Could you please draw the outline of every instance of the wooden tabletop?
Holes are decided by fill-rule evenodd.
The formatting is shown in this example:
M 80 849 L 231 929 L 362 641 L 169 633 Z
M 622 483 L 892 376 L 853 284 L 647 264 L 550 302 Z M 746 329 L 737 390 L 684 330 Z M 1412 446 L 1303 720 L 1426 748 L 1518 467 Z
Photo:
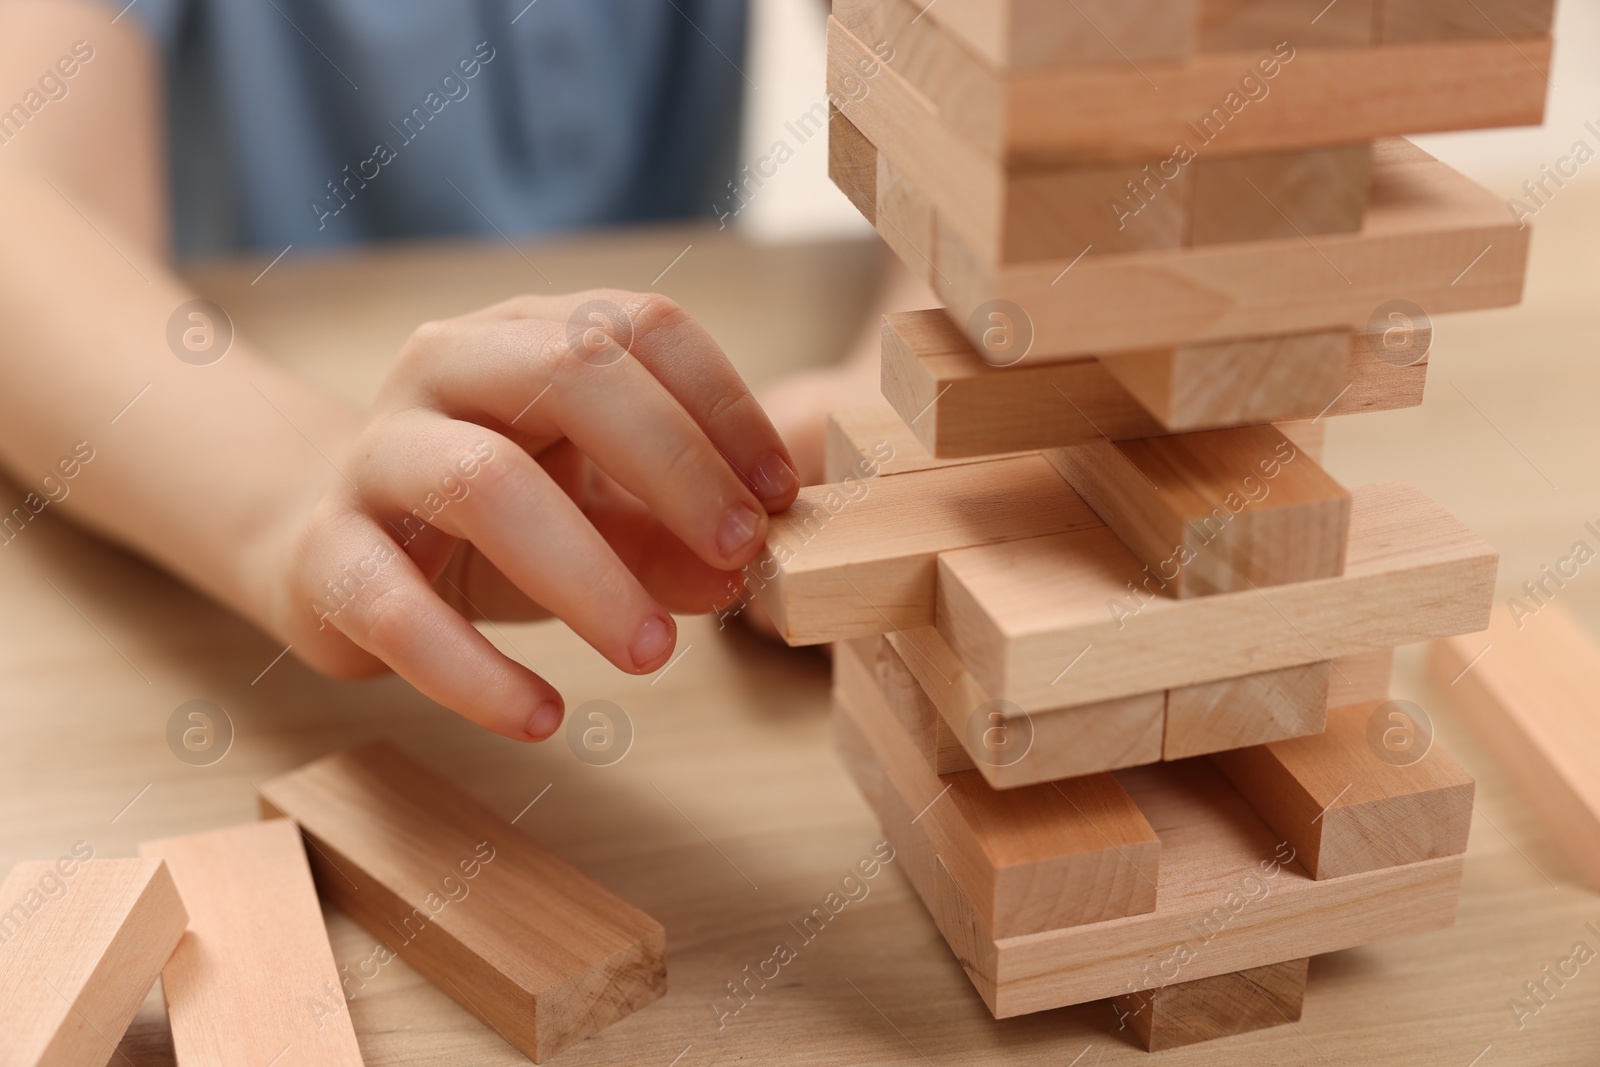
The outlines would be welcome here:
M 558 1064 L 1048 1064 L 1147 1063 L 1103 1002 L 995 1023 L 893 863 L 736 1016 L 717 1021 L 726 985 L 793 936 L 786 924 L 812 911 L 879 839 L 876 825 L 830 749 L 827 660 L 817 651 L 782 649 L 703 619 L 681 625 L 680 658 L 654 678 L 625 678 L 558 624 L 492 627 L 486 632 L 560 686 L 573 710 L 595 698 L 622 706 L 636 733 L 626 757 L 603 768 L 580 761 L 563 736 L 522 747 L 459 720 L 393 679 L 351 685 L 315 677 L 272 641 L 156 570 L 46 513 L 0 552 L 0 865 L 61 855 L 82 839 L 100 856 L 133 855 L 138 841 L 255 819 L 255 784 L 335 748 L 383 734 L 435 766 L 666 925 L 671 989 L 663 1000 L 557 1057 Z M 415 323 L 528 291 L 558 291 L 602 284 L 645 289 L 654 281 L 706 322 L 752 381 L 839 353 L 857 326 L 878 252 L 865 243 L 758 249 L 717 231 L 665 229 L 527 246 L 396 246 L 351 256 L 281 261 L 252 286 L 266 258 L 196 269 L 194 280 L 260 349 L 357 398 L 370 395 L 392 353 Z M 1459 726 L 1446 695 L 1423 682 L 1416 649 L 1403 653 L 1395 690 L 1430 711 L 1443 741 L 1480 781 L 1459 921 L 1450 931 L 1316 958 L 1301 1023 L 1160 1055 L 1164 1064 L 1593 1064 L 1600 1053 L 1600 962 L 1582 968 L 1520 1032 L 1508 1002 L 1583 939 L 1600 951 L 1600 904 L 1487 755 Z M 1501 548 L 1506 592 L 1568 549 L 1600 507 L 1596 292 L 1600 197 L 1575 184 L 1540 215 L 1527 303 L 1513 311 L 1454 316 L 1437 324 L 1428 401 L 1421 410 L 1350 419 L 1332 429 L 1328 465 L 1345 482 L 1413 480 Z M 368 1064 L 511 1064 L 523 1057 L 399 961 L 364 986 L 349 1006 Z M 166 740 L 173 710 L 197 698 L 224 708 L 234 734 L 226 756 L 206 767 L 180 761 Z M 151 996 L 113 1063 L 172 1064 L 159 998 Z M 341 964 L 370 955 L 374 939 L 333 912 L 328 925 Z M 1600 578 L 1586 572 L 1561 593 L 1568 606 L 1600 623 Z M 21 487 L 0 481 L 0 502 L 21 499 Z

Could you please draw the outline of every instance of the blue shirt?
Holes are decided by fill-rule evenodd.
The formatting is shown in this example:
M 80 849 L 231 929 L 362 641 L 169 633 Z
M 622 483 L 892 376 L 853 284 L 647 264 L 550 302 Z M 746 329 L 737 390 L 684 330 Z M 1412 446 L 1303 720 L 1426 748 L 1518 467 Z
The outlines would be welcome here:
M 275 252 L 382 239 L 468 233 L 526 235 L 567 228 L 713 214 L 712 205 L 734 174 L 743 78 L 746 0 L 178 0 L 136 0 L 132 8 L 161 48 L 167 74 L 169 158 L 176 247 L 183 255 L 241 248 Z

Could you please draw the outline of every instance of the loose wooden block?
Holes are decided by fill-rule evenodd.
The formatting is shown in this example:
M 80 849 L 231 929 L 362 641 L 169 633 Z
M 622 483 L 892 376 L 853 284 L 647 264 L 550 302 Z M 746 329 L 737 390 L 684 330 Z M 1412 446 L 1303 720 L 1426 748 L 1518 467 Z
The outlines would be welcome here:
M 358 1067 L 363 1064 L 298 828 L 282 819 L 141 843 L 140 854 L 164 861 L 189 912 L 188 932 L 160 972 L 174 1048 L 179 1064 L 250 1064 L 287 1047 L 305 1062 L 332 1067 Z
M 987 364 L 956 323 L 940 310 L 894 313 L 883 317 L 882 392 L 927 452 L 944 459 L 987 456 L 997 452 L 1055 448 L 1106 438 L 1115 440 L 1197 429 L 1420 406 L 1427 362 L 1398 367 L 1375 356 L 1362 332 L 1338 331 L 1190 345 L 1132 353 L 1055 360 L 1031 355 L 1010 367 Z
M 1483 628 L 1491 605 L 1497 556 L 1494 549 L 1410 485 L 1396 484 L 1354 490 L 1344 576 L 1182 600 L 1162 596 L 1150 576 L 1110 531 L 1098 529 L 943 553 L 939 560 L 936 625 L 954 652 L 988 693 L 1032 710 L 1096 701 L 1350 655 Z
M 1154 1052 L 1298 1021 L 1301 1015 L 1310 958 L 1303 958 L 1188 982 L 1181 982 L 1111 999 L 1121 1027 L 1128 1028 L 1147 1051 Z
M 536 1063 L 653 1001 L 666 991 L 665 934 L 660 924 L 522 833 L 459 789 L 388 742 L 378 741 L 324 757 L 260 787 L 263 814 L 293 818 L 309 842 L 313 873 L 323 899 L 342 909 L 408 963 Z
M 1161 758 L 1172 760 L 1322 732 L 1326 723 L 1332 663 L 1323 661 L 1168 690 L 1166 705 L 1166 727 Z
M 936 555 L 953 548 L 1099 525 L 1091 511 L 1040 456 L 1027 456 L 904 474 L 894 477 L 804 488 L 790 509 L 771 518 L 766 550 L 744 570 L 747 584 L 769 613 L 780 635 L 792 645 L 809 644 L 881 633 L 904 626 L 926 625 L 932 615 Z
M 993 1015 L 1004 1018 L 1252 968 L 1444 927 L 1453 923 L 1464 858 L 1453 856 L 1318 882 L 1309 877 L 1281 837 L 1268 827 L 1206 761 L 1193 760 L 1117 772 L 1116 776 L 1157 832 L 1163 846 L 1155 912 L 1015 938 L 994 938 L 941 862 L 929 838 L 928 817 L 912 821 L 923 801 L 901 795 L 869 742 L 836 697 L 835 736 L 842 757 L 896 851 L 896 858 Z
M 1149 912 L 1155 909 L 1160 847 L 1156 832 L 1110 774 L 1089 775 L 1060 782 L 996 791 L 970 769 L 938 777 L 890 708 L 856 642 L 836 645 L 835 690 L 881 758 L 887 774 L 904 796 L 919 798 L 917 817 L 987 929 L 997 936 L 1018 936 Z
M 1351 497 L 1312 459 L 1303 455 L 1274 427 L 1254 426 L 1121 441 L 1102 440 L 1044 453 L 1045 457 L 1156 576 L 1164 593 L 1180 599 L 1339 576 L 1344 570 Z
M 1549 34 L 1553 20 L 1554 0 L 1379 0 L 1378 39 L 1385 43 L 1431 41 L 1465 38 L 1497 39 L 1534 37 Z
M 1596 680 L 1600 678 L 1600 652 L 1582 625 L 1559 604 L 1518 599 L 1524 612 L 1495 612 L 1487 632 L 1438 641 L 1430 651 L 1430 669 L 1436 681 L 1507 770 L 1590 884 L 1600 891 L 1600 718 L 1595 711 Z
M 920 683 L 888 641 L 882 637 L 868 637 L 842 642 L 848 645 L 854 658 L 871 669 L 877 688 L 919 755 L 938 775 L 976 769 L 972 758 L 937 710 Z
M 1473 811 L 1474 781 L 1434 739 L 1423 756 L 1408 764 L 1385 752 L 1381 734 L 1394 726 L 1380 702 L 1330 710 L 1324 733 L 1216 754 L 1211 758 L 1268 825 L 1293 845 L 1305 865 L 1317 879 L 1334 878 L 1460 854 L 1465 852 Z M 1394 721 L 1410 730 L 1403 718 Z
M 1165 717 L 1166 693 L 1160 690 L 1098 703 L 1033 712 L 1025 722 L 1010 722 L 1004 741 L 1016 736 L 1026 747 L 1025 754 L 1014 762 L 978 750 L 984 736 L 972 721 L 974 715 L 1005 714 L 1007 707 L 992 700 L 968 673 L 936 629 L 926 627 L 889 633 L 886 639 L 930 699 L 956 742 L 960 743 L 991 788 L 1006 789 L 1160 761 Z
M 1010 70 L 973 52 L 938 18 L 946 0 L 927 8 L 918 0 L 838 0 L 833 9 L 839 26 L 830 30 L 829 92 L 874 144 L 903 156 L 884 136 L 898 134 L 965 184 L 985 165 L 1037 168 L 1098 161 L 1159 161 L 1175 158 L 1180 144 L 1197 156 L 1222 149 L 1236 155 L 1326 147 L 1429 132 L 1538 124 L 1542 121 L 1551 47 L 1549 35 L 1385 44 L 1381 47 L 1307 47 L 1322 28 L 1361 12 L 1362 0 L 1341 0 L 1313 25 L 1308 14 L 1300 31 L 1261 45 L 1192 55 L 1185 61 L 1153 65 L 1141 61 Z M 906 85 L 887 84 L 875 64 L 886 64 Z M 864 78 L 861 62 L 878 73 Z M 1121 5 L 1136 18 L 1139 5 Z
M 1252 424 L 1320 415 L 1360 378 L 1373 378 L 1386 399 L 1400 406 L 1421 404 L 1421 388 L 1411 388 L 1411 376 L 1385 373 L 1400 370 L 1375 359 L 1350 361 L 1353 332 L 1336 330 L 1199 344 L 1101 357 L 1100 362 L 1167 431 L 1184 431 Z
M 1325 0 L 1200 0 L 1198 39 L 1202 51 L 1224 51 L 1250 49 L 1271 49 L 1284 41 L 1291 41 L 1297 49 L 1363 45 L 1372 43 L 1375 6 L 1382 0 L 1342 0 L 1329 6 Z
M 103 1064 L 115 1055 L 116 1046 L 183 934 L 187 916 L 168 869 L 157 859 L 95 859 L 93 847 L 78 841 L 71 853 L 56 860 L 18 863 L 0 885 L 0 1062 L 8 1067 Z
M 1186 244 L 1203 245 L 1357 232 L 1361 227 L 1368 199 L 1371 147 L 1365 143 L 1351 146 L 1217 158 L 1202 157 L 1195 162 Z

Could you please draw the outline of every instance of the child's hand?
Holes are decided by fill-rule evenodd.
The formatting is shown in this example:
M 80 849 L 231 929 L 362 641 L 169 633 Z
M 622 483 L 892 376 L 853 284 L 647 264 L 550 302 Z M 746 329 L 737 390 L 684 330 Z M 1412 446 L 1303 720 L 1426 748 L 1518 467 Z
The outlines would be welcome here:
M 616 666 L 633 674 L 654 671 L 669 661 L 676 635 L 670 612 L 706 612 L 731 601 L 733 572 L 755 557 L 766 538 L 767 514 L 792 503 L 799 485 L 784 443 L 712 338 L 673 302 L 660 296 L 599 291 L 551 298 L 521 297 L 453 320 L 424 324 L 405 344 L 354 447 L 281 540 L 275 626 L 314 667 L 342 677 L 363 677 L 391 668 L 432 698 L 496 732 L 522 740 L 544 739 L 562 722 L 562 698 L 546 681 L 496 650 L 466 619 L 560 617 Z

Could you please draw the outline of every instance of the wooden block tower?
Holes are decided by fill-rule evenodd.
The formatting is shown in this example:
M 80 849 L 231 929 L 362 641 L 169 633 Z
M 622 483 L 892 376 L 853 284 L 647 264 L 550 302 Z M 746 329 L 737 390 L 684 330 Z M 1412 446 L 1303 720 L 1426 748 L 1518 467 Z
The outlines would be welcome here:
M 747 570 L 748 584 L 792 644 L 834 642 L 837 744 L 931 915 L 996 1018 L 1100 999 L 1151 1050 L 1298 1019 L 1309 956 L 1449 925 L 1455 917 L 1474 783 L 1437 743 L 1415 707 L 1387 700 L 1394 647 L 1487 626 L 1497 554 L 1412 486 L 1342 487 L 1318 465 L 1325 418 L 1421 404 L 1432 314 L 1508 305 L 1519 300 L 1529 239 L 1501 202 L 1399 135 L 1541 121 L 1553 0 L 835 0 L 829 31 L 830 166 L 835 181 L 947 307 L 885 318 L 881 408 L 837 412 L 830 427 L 830 476 L 774 521 L 767 553 Z

